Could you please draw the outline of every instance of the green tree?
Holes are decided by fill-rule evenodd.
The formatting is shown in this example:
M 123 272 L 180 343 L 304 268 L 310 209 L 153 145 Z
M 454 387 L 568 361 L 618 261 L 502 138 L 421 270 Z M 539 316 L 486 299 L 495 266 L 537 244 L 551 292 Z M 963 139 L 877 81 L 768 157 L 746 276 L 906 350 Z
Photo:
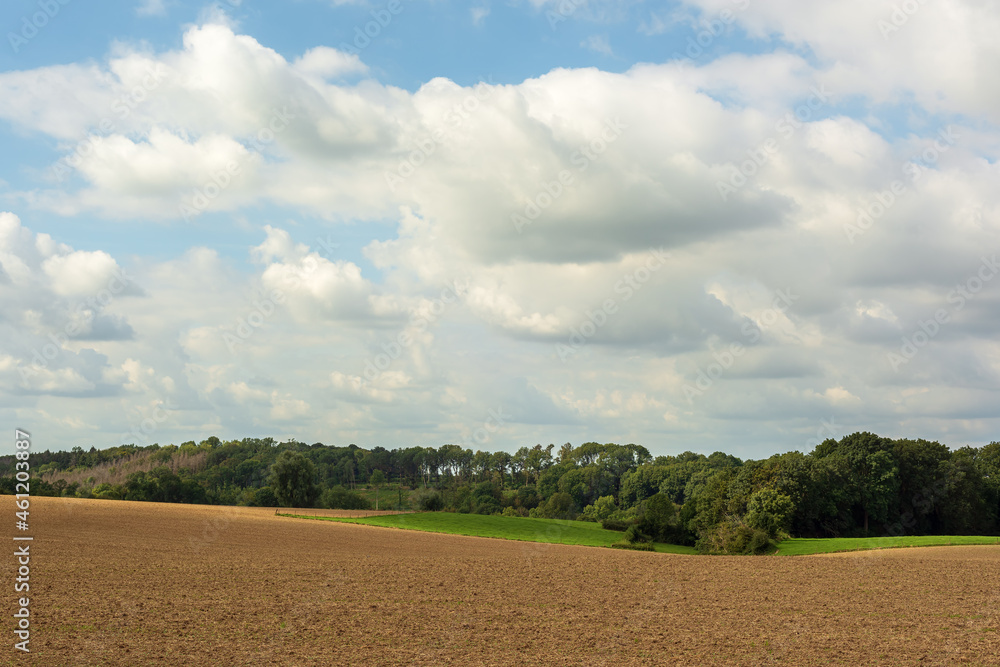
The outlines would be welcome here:
M 865 535 L 869 532 L 870 518 L 883 523 L 886 519 L 893 500 L 897 498 L 899 483 L 898 468 L 892 452 L 893 441 L 868 432 L 846 435 L 835 447 L 831 455 L 845 458 L 850 466 L 856 501 L 862 509 Z M 826 447 L 826 442 L 816 448 Z
M 385 482 L 385 477 L 381 470 L 376 469 L 372 473 L 369 479 L 369 484 L 375 487 L 376 511 L 379 509 L 379 496 L 378 498 L 379 489 Z
M 281 453 L 271 467 L 270 485 L 273 489 L 278 502 L 285 507 L 310 507 L 314 505 L 319 495 L 319 488 L 315 482 L 315 467 L 312 462 L 299 452 L 287 450 Z
M 759 529 L 765 531 L 771 539 L 777 539 L 781 533 L 786 533 L 795 510 L 794 504 L 790 497 L 772 488 L 764 488 L 755 492 L 750 496 L 745 521 L 753 529 Z
M 679 523 L 677 507 L 666 494 L 656 493 L 642 503 L 642 517 L 638 525 L 642 532 L 649 535 L 656 541 L 673 542 L 679 537 L 678 533 Z
M 593 504 L 586 506 L 583 511 L 583 517 L 587 520 L 598 522 L 604 521 L 615 513 L 618 509 L 613 496 L 602 496 L 596 500 Z
M 548 501 L 544 506 L 539 508 L 542 514 L 547 518 L 574 519 L 573 504 L 573 498 L 567 493 L 561 492 L 557 492 L 550 497 Z
M 358 493 L 346 489 L 342 486 L 338 485 L 328 489 L 323 493 L 321 504 L 325 507 L 332 509 L 359 510 L 370 509 L 370 503 Z

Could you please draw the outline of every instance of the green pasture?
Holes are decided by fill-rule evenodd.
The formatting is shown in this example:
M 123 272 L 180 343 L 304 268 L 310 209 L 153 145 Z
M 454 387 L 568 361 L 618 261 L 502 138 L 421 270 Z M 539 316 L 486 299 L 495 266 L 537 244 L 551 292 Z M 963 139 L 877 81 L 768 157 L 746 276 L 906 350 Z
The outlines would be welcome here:
M 544 543 L 607 547 L 623 538 L 623 533 L 603 529 L 598 523 L 566 520 L 512 517 L 441 512 L 423 512 L 421 513 L 353 518 L 325 517 L 297 515 L 285 515 L 304 518 L 469 536 L 485 537 Z M 653 546 L 658 553 L 693 554 L 697 552 L 691 547 L 658 543 Z

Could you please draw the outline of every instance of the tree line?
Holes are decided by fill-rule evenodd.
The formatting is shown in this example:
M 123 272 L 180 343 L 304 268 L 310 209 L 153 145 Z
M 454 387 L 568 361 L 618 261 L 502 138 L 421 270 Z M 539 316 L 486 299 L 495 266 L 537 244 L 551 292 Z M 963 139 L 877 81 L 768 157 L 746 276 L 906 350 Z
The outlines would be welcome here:
M 575 447 L 570 444 L 524 447 L 515 452 L 474 451 L 457 446 L 362 449 L 251 438 L 227 441 L 212 437 L 198 443 L 119 447 L 33 454 L 32 494 L 206 504 L 364 509 L 377 505 L 388 489 L 393 497 L 382 500 L 382 507 L 600 521 L 607 528 L 627 530 L 630 541 L 654 540 L 694 545 L 704 553 L 760 553 L 786 537 L 828 537 L 954 534 L 997 534 L 1000 517 L 1000 443 L 955 449 L 928 440 L 892 439 L 861 431 L 836 440 L 827 439 L 808 454 L 789 452 L 761 460 L 745 460 L 718 451 L 708 456 L 691 452 L 653 457 L 643 445 L 588 442 Z M 0 457 L 0 493 L 14 493 L 14 457 Z

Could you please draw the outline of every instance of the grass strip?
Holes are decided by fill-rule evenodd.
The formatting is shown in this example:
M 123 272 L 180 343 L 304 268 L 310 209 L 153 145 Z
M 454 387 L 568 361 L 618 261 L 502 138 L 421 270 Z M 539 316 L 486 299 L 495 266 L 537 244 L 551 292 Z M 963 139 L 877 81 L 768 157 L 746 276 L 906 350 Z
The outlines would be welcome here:
M 495 538 L 543 543 L 604 547 L 609 547 L 622 539 L 622 533 L 603 529 L 598 523 L 567 520 L 512 517 L 441 512 L 421 512 L 421 513 L 380 516 L 362 518 L 313 516 L 279 513 L 283 516 L 406 529 L 458 535 Z M 655 552 L 681 554 L 696 554 L 694 547 L 654 543 Z
M 959 545 L 1000 545 L 1000 537 L 994 536 L 909 536 L 887 537 L 851 538 L 794 538 L 783 541 L 778 546 L 777 555 L 791 556 L 893 548 Z

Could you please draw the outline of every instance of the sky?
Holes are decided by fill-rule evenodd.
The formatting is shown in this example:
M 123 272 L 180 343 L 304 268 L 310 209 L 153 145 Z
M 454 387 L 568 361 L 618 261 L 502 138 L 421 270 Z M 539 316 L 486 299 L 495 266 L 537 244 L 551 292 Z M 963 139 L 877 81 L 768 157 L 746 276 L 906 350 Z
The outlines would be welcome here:
M 228 0 L 213 4 L 180 0 L 11 0 L 0 8 L 0 411 L 7 428 L 30 431 L 36 451 L 255 437 L 387 448 L 459 444 L 477 451 L 593 441 L 642 444 L 654 455 L 720 451 L 761 459 L 860 431 L 981 447 L 1000 434 L 1000 167 L 1000 5 L 984 0 L 802 3 L 791 0 L 474 0 Z M 14 452 L 14 434 L 0 442 L 0 454 Z

